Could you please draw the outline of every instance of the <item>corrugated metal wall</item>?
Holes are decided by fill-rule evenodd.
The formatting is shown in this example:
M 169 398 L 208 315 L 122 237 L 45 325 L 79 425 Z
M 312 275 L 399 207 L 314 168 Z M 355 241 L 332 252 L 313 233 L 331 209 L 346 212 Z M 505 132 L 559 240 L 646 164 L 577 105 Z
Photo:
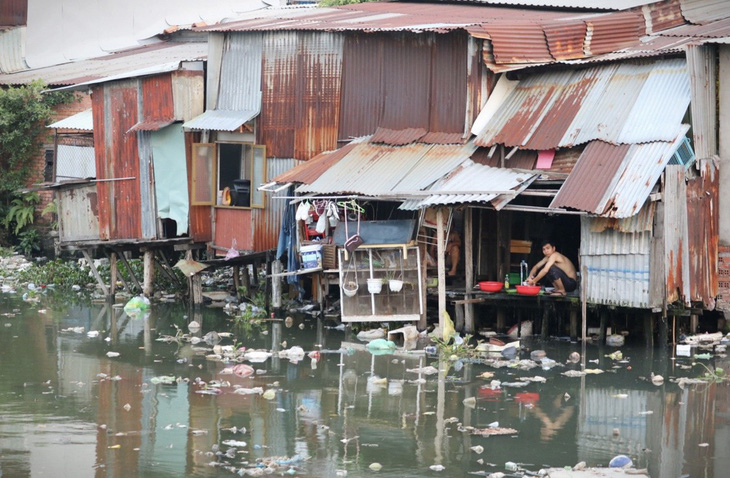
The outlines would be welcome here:
M 19 26 L 27 24 L 27 18 L 28 0 L 3 0 L 0 4 L 0 26 Z
M 477 49 L 469 50 L 467 37 L 462 33 L 452 33 L 443 35 L 404 33 L 399 34 L 355 33 L 347 35 L 344 48 L 343 82 L 339 132 L 340 140 L 372 134 L 378 126 L 395 130 L 410 128 L 422 128 L 428 131 L 452 133 L 464 133 L 467 105 L 467 98 L 471 95 L 471 101 L 480 101 L 481 74 L 473 63 L 470 72 L 468 67 L 469 51 L 478 56 Z
M 209 206 L 191 206 L 189 208 L 189 229 L 191 238 L 196 242 L 209 242 L 213 240 L 212 231 L 212 208 Z M 187 167 L 187 172 L 188 190 L 192 192 L 192 167 L 191 163 L 193 155 L 192 152 L 192 144 L 200 141 L 200 132 L 185 132 L 185 144 Z
M 583 216 L 581 220 L 581 267 L 587 267 L 587 276 L 584 282 L 587 286 L 587 302 L 594 304 L 599 304 L 643 308 L 649 307 L 649 294 L 651 235 L 650 231 L 627 233 L 620 232 L 614 229 L 606 229 L 601 232 L 592 232 L 594 219 Z
M 688 45 L 686 48 L 687 64 L 690 77 L 692 128 L 694 142 L 693 146 L 696 156 L 701 159 L 710 158 L 717 153 L 717 117 L 716 113 L 717 97 L 716 83 L 717 79 L 717 54 L 715 45 Z
M 295 116 L 291 113 L 296 110 L 296 93 L 297 51 L 298 36 L 297 32 L 275 32 L 264 35 L 263 82 L 262 87 L 262 103 L 260 119 L 258 126 L 258 143 L 267 145 L 267 157 L 294 157 Z
M 92 102 L 94 123 L 97 179 L 135 178 L 97 183 L 99 205 L 100 239 L 116 239 L 137 238 L 141 235 L 140 210 L 139 168 L 137 134 L 125 134 L 138 120 L 137 80 L 110 83 L 93 89 Z
M 170 74 L 145 77 L 140 80 L 141 94 L 141 108 L 139 120 L 147 122 L 156 120 L 167 121 L 174 119 L 175 112 L 174 108 L 172 84 L 172 79 Z
M 690 290 L 689 248 L 687 208 L 686 196 L 687 190 L 684 167 L 680 165 L 668 165 L 665 171 L 665 184 L 663 193 L 664 211 L 663 226 L 664 224 L 665 266 L 667 298 L 668 304 L 679 300 L 689 306 Z
M 339 118 L 343 35 L 334 33 L 312 32 L 266 32 L 263 42 L 263 75 L 261 112 L 258 133 L 258 142 L 267 146 L 267 157 L 309 159 L 322 151 L 336 149 L 337 131 Z
M 0 31 L 0 73 L 11 73 L 26 69 L 27 65 L 25 61 L 25 37 L 26 27 L 23 26 L 2 31 Z
M 691 301 L 701 301 L 709 310 L 714 309 L 719 286 L 718 265 L 719 243 L 719 170 L 713 161 L 702 161 L 700 165 L 701 176 L 689 180 L 687 186 L 687 200 L 689 255 L 691 259 L 689 265 L 691 281 Z
M 252 214 L 253 228 L 253 246 L 254 250 L 259 251 L 276 248 L 278 244 L 278 240 L 281 222 L 285 209 L 286 200 L 273 198 L 271 193 L 266 193 L 265 209 L 254 209 Z M 270 158 L 267 162 L 267 178 L 274 178 L 303 162 L 292 159 L 286 159 Z M 275 194 L 281 196 L 285 191 Z
M 227 248 L 231 248 L 234 238 L 236 241 L 236 248 L 239 250 L 254 250 L 252 237 L 253 223 L 252 218 L 253 214 L 253 210 L 249 209 L 233 208 L 215 208 L 214 210 L 216 223 L 215 228 L 215 236 L 214 245 L 218 247 Z
M 225 41 L 220 72 L 220 83 L 218 97 L 217 109 L 237 111 L 258 111 L 261 106 L 262 77 L 261 73 L 262 67 L 262 55 L 263 35 L 257 32 L 242 34 L 236 34 L 228 36 Z
M 99 238 L 99 228 L 96 185 L 92 183 L 81 187 L 72 187 L 58 190 L 56 196 L 58 200 L 59 228 L 59 241 L 64 242 L 86 240 L 95 240 Z
M 141 210 L 140 220 L 141 228 L 141 238 L 148 239 L 152 239 L 157 238 L 157 212 L 155 193 L 155 185 L 153 167 L 153 157 L 151 141 L 151 132 L 147 131 L 140 131 L 136 133 L 138 137 L 139 173 L 140 204 Z
M 177 71 L 172 73 L 172 88 L 174 108 L 174 119 L 177 121 L 188 121 L 204 112 L 204 106 L 205 78 L 202 70 L 198 71 Z

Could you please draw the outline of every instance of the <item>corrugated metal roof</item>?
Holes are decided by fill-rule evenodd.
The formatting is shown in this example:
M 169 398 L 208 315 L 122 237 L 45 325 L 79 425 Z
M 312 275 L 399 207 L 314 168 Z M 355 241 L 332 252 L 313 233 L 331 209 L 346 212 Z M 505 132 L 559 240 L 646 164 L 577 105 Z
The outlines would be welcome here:
M 673 142 L 662 142 L 617 146 L 605 144 L 590 145 L 585 149 L 571 175 L 551 203 L 550 208 L 568 207 L 616 218 L 625 218 L 637 214 L 646 201 L 651 191 L 689 128 L 686 124 Z
M 607 15 L 599 16 L 586 21 L 587 27 L 585 51 L 586 55 L 594 55 L 616 51 L 639 43 L 639 39 L 645 34 L 645 22 L 643 16 L 637 12 L 620 12 Z
M 673 0 L 671 1 L 664 1 L 641 7 L 647 22 L 647 32 L 649 34 L 658 32 L 684 24 L 685 21 L 681 11 L 679 0 Z
M 205 42 L 161 42 L 121 53 L 109 55 L 103 57 L 79 61 L 48 67 L 0 75 L 0 84 L 9 85 L 26 84 L 37 79 L 41 79 L 50 86 L 73 85 L 102 80 L 128 78 L 130 74 L 138 76 L 158 73 L 178 68 L 182 61 L 196 61 L 205 59 L 207 55 L 207 46 Z M 159 70 L 164 67 L 163 71 Z
M 520 83 L 505 99 L 501 106 L 477 134 L 476 145 L 489 147 L 496 144 L 527 149 L 553 149 L 581 144 L 598 139 L 615 144 L 673 140 L 689 104 L 689 79 L 684 59 L 670 59 L 639 65 L 624 63 L 598 66 L 581 70 L 553 71 L 531 75 Z
M 289 183 L 297 183 L 310 184 L 313 182 L 351 151 L 356 145 L 363 141 L 362 137 L 333 152 L 324 152 L 307 161 L 301 163 L 287 172 L 275 177 L 272 181 L 280 184 Z
M 660 0 L 613 0 L 609 2 L 602 0 L 460 0 L 462 1 L 494 5 L 528 6 L 533 7 L 545 7 L 596 10 L 623 10 L 659 1 Z
M 464 164 L 446 178 L 436 183 L 429 189 L 438 191 L 442 193 L 455 192 L 455 194 L 439 194 L 430 196 L 411 205 L 403 205 L 400 209 L 417 209 L 430 206 L 469 203 L 486 203 L 501 199 L 501 206 L 505 205 L 536 178 L 537 174 L 516 171 L 506 168 L 496 168 L 471 162 Z M 515 191 L 515 195 L 505 195 L 496 193 L 493 191 L 511 191 Z M 456 192 L 476 192 L 473 194 L 460 194 Z M 475 193 L 478 191 L 484 191 L 484 193 Z
M 259 114 L 259 110 L 239 111 L 213 110 L 206 111 L 201 115 L 183 124 L 184 128 L 191 130 L 231 131 L 237 130 L 241 126 L 255 117 Z
M 390 146 L 366 142 L 358 144 L 339 161 L 333 165 L 311 184 L 298 187 L 296 192 L 321 194 L 352 193 L 372 196 L 383 195 L 407 195 L 416 191 L 421 191 L 450 172 L 460 164 L 467 160 L 476 148 L 470 143 L 463 145 L 434 145 L 419 143 L 414 143 L 403 146 Z
M 10 73 L 20 71 L 26 69 L 27 65 L 25 61 L 25 35 L 26 27 L 23 26 L 0 31 L 0 73 Z
M 659 33 L 663 36 L 683 37 L 704 38 L 721 38 L 730 36 L 730 18 L 726 18 L 706 24 L 698 25 L 684 25 Z
M 3 0 L 0 4 L 0 26 L 16 26 L 25 25 L 27 21 L 28 0 Z
M 413 142 L 424 136 L 426 134 L 426 130 L 422 128 L 409 128 L 402 130 L 395 130 L 379 127 L 378 126 L 370 141 L 373 143 L 381 143 L 395 146 L 408 144 Z
M 693 101 L 691 105 L 692 121 L 693 148 L 697 158 L 703 159 L 712 157 L 717 151 L 717 70 L 716 48 L 711 45 L 687 45 L 686 55 L 690 77 Z
M 727 0 L 680 0 L 681 9 L 683 15 L 689 22 L 694 23 L 701 24 L 723 19 L 730 17 L 730 10 L 728 6 Z
M 93 131 L 93 124 L 92 109 L 88 109 L 53 123 L 47 126 L 49 128 L 68 129 L 89 131 Z

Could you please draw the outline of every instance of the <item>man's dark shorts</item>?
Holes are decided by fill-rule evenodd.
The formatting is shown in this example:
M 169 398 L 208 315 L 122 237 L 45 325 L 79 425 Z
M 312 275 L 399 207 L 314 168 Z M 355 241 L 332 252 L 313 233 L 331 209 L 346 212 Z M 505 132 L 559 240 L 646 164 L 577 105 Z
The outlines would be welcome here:
M 555 265 L 552 265 L 549 270 L 545 277 L 551 284 L 558 279 L 562 279 L 561 280 L 566 292 L 571 292 L 577 289 L 577 281 L 569 277 L 562 269 Z

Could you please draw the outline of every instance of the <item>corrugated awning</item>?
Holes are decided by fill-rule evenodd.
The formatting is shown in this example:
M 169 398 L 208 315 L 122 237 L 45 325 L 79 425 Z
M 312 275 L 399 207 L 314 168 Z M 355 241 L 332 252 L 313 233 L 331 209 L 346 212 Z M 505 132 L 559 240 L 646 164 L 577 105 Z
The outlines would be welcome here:
M 260 110 L 233 111 L 221 110 L 207 110 L 202 114 L 183 124 L 183 128 L 194 130 L 231 131 L 235 131 L 247 122 L 253 119 L 259 114 Z
M 646 201 L 664 169 L 682 142 L 689 126 L 685 124 L 680 133 L 674 141 L 627 145 L 612 145 L 600 142 L 591 143 L 584 150 L 572 172 L 550 205 L 551 208 L 572 208 L 614 218 L 626 218 L 637 214 Z
M 421 197 L 424 190 L 436 181 L 448 174 L 461 164 L 469 159 L 476 147 L 471 143 L 460 145 L 427 144 L 418 142 L 400 146 L 368 143 L 371 137 L 366 137 L 356 144 L 310 184 L 305 184 L 296 189 L 300 193 L 325 194 L 345 193 L 397 199 L 404 199 L 416 196 Z M 289 181 L 295 179 L 288 176 Z
M 490 147 L 497 144 L 523 149 L 540 150 L 567 148 L 597 140 L 613 144 L 645 143 L 655 141 L 673 141 L 690 102 L 689 76 L 685 59 L 669 59 L 640 64 L 628 63 L 603 65 L 580 70 L 549 71 L 531 75 L 515 85 L 504 81 L 497 90 L 499 94 L 488 100 L 472 131 L 477 137 L 474 142 L 479 146 Z
M 469 203 L 491 203 L 497 210 L 501 209 L 532 183 L 536 179 L 540 172 L 533 173 L 518 171 L 506 168 L 496 168 L 468 161 L 457 168 L 454 172 L 435 184 L 426 191 L 434 193 L 422 199 L 406 201 L 400 208 L 410 210 L 433 206 Z
M 133 126 L 128 130 L 128 133 L 132 132 L 141 131 L 157 131 L 166 127 L 170 125 L 174 122 L 174 119 L 151 119 L 139 122 Z
M 89 131 L 93 131 L 93 124 L 92 109 L 88 109 L 53 123 L 47 126 L 48 128 L 67 129 Z

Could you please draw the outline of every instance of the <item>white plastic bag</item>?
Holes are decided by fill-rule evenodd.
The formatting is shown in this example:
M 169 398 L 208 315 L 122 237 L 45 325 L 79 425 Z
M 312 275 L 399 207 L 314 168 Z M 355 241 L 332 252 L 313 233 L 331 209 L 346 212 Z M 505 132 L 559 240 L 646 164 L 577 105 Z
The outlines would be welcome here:
M 327 226 L 327 222 L 328 224 L 327 218 L 325 214 L 322 214 L 317 221 L 315 229 L 316 231 L 317 232 L 322 234 L 325 233 Z

